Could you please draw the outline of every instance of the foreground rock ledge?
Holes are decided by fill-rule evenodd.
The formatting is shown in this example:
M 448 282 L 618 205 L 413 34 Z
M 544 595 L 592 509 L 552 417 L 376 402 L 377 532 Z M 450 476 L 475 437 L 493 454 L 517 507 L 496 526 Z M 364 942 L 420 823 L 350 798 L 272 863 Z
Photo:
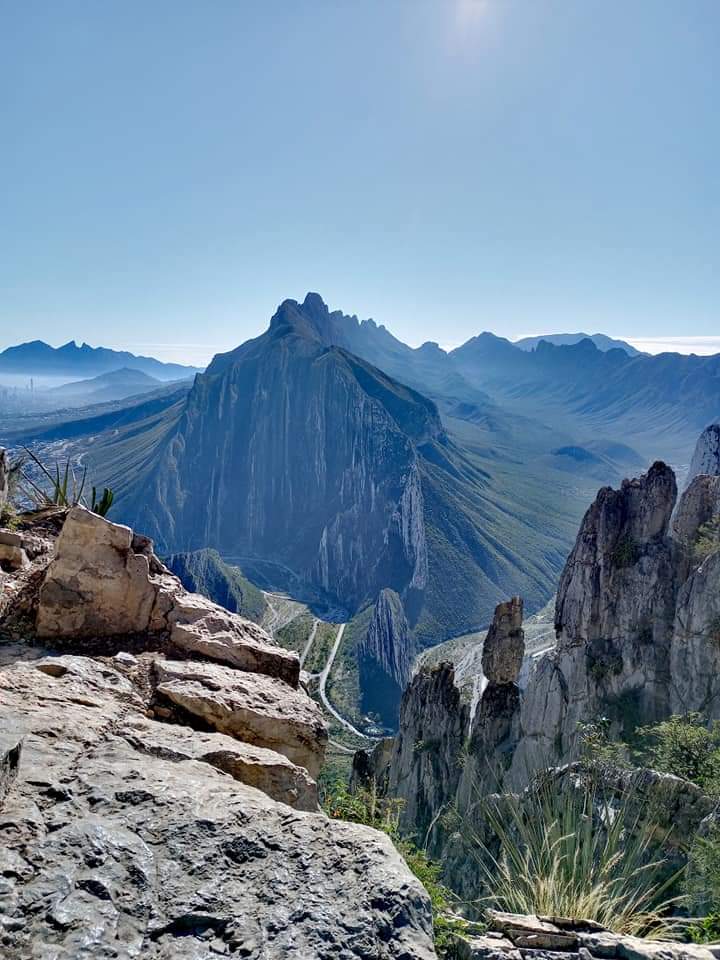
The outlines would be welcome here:
M 427 894 L 384 835 L 362 826 L 331 820 L 317 810 L 317 787 L 311 776 L 319 767 L 328 735 L 317 706 L 297 684 L 299 659 L 273 644 L 259 628 L 188 592 L 161 566 L 147 539 L 80 509 L 69 513 L 56 552 L 54 541 L 63 516 L 35 529 L 29 564 L 6 574 L 0 605 L 0 811 L 0 957 L 4 960 L 205 960 L 222 955 L 265 960 L 293 957 L 320 960 L 429 960 L 433 958 L 431 910 Z M 40 647 L 37 632 L 53 649 Z
M 174 762 L 136 752 L 126 741 L 111 737 L 82 751 L 69 741 L 28 737 L 23 770 L 0 815 L 0 940 L 3 958 L 49 960 L 109 957 L 149 960 L 205 960 L 222 954 L 262 960 L 270 958 L 433 958 L 429 908 L 424 890 L 410 874 L 387 838 L 370 829 L 329 820 L 321 814 L 298 813 L 196 761 Z

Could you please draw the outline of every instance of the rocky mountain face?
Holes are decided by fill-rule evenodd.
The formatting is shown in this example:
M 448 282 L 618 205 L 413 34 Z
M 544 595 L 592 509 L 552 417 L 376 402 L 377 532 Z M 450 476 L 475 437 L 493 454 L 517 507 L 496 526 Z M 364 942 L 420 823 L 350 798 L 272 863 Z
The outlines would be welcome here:
M 257 623 L 261 622 L 267 607 L 265 599 L 261 591 L 244 576 L 239 567 L 226 564 L 215 550 L 207 549 L 186 553 L 172 554 L 164 558 L 164 562 L 170 571 L 177 576 L 189 591 L 200 593 L 229 610 Z
M 346 344 L 370 342 L 345 315 L 329 311 L 319 296 L 310 293 L 302 303 L 284 301 L 264 335 L 215 360 L 187 394 L 163 409 L 129 410 L 126 423 L 98 427 L 87 442 L 92 475 L 115 489 L 114 515 L 151 534 L 163 555 L 190 554 L 208 547 L 249 573 L 262 569 L 263 583 L 344 609 L 350 617 L 375 605 L 384 589 L 398 595 L 411 643 L 402 655 L 396 638 L 405 635 L 401 616 L 394 616 L 391 647 L 385 642 L 391 634 L 378 629 L 363 647 L 363 677 L 376 679 L 361 692 L 389 691 L 381 712 L 396 712 L 400 684 L 407 682 L 406 662 L 415 649 L 486 624 L 499 597 L 522 592 L 536 608 L 548 597 L 563 554 L 564 535 L 557 511 L 541 524 L 532 498 L 519 508 L 504 480 L 496 483 L 470 447 L 447 434 L 435 403 L 348 351 Z
M 385 836 L 361 826 L 329 820 L 318 809 L 316 779 L 328 738 L 319 708 L 300 685 L 298 656 L 281 649 L 256 625 L 184 589 L 155 556 L 149 540 L 80 508 L 40 515 L 16 532 L 15 553 L 0 556 L 3 582 L 0 615 L 0 939 L 7 960 L 36 957 L 200 958 L 228 954 L 263 960 L 290 956 L 380 958 L 433 958 L 429 899 Z
M 715 423 L 708 426 L 703 432 L 699 438 L 693 455 L 688 474 L 687 482 L 688 486 L 695 477 L 702 474 L 715 476 L 720 474 L 720 423 Z
M 411 675 L 414 647 L 402 601 L 397 593 L 387 588 L 380 592 L 368 630 L 359 647 L 360 686 L 363 694 L 362 711 L 378 713 L 385 724 L 395 725 L 397 718 L 397 711 L 402 693 Z
M 697 475 L 682 495 L 673 516 L 677 493 L 674 471 L 658 461 L 640 478 L 624 481 L 620 489 L 603 488 L 587 512 L 560 580 L 555 612 L 556 646 L 534 662 L 522 693 L 517 684 L 523 659 L 522 606 L 518 599 L 499 605 L 483 651 L 484 688 L 478 704 L 462 704 L 449 663 L 415 676 L 402 698 L 400 735 L 356 761 L 356 777 L 374 776 L 388 793 L 408 801 L 404 827 L 423 838 L 432 827 L 432 847 L 467 894 L 473 883 L 461 835 L 451 836 L 438 821 L 451 804 L 460 815 L 472 818 L 478 795 L 523 788 L 536 771 L 572 762 L 579 754 L 580 724 L 608 717 L 615 737 L 632 734 L 634 728 L 672 715 L 700 711 L 709 718 L 720 718 L 720 513 L 720 476 Z M 421 739 L 430 729 L 436 745 L 428 757 L 409 745 L 408 736 Z
M 427 552 L 418 446 L 444 443 L 443 431 L 434 404 L 326 341 L 327 311 L 311 300 L 302 306 L 286 300 L 274 317 L 268 334 L 228 355 L 217 357 L 189 394 L 184 413 L 161 453 L 147 496 L 136 504 L 140 519 L 166 549 L 185 550 L 212 546 L 225 555 L 263 557 L 288 567 L 314 586 L 352 606 L 383 588 L 423 590 L 427 579 Z

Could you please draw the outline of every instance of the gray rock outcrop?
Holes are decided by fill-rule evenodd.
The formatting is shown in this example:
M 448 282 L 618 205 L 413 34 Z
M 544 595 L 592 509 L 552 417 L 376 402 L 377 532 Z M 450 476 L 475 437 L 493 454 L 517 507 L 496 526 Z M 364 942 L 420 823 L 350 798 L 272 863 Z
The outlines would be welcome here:
M 464 759 L 457 795 L 458 809 L 467 810 L 473 803 L 478 791 L 491 792 L 501 786 L 520 736 L 520 692 L 518 681 L 524 657 L 523 604 L 521 598 L 515 597 L 498 605 L 483 645 L 482 662 L 486 683 L 470 725 L 467 755 Z
M 462 768 L 458 761 L 467 732 L 470 707 L 461 701 L 460 693 L 455 684 L 452 664 L 443 662 L 429 672 L 417 672 L 403 695 L 400 710 L 399 731 L 396 738 L 379 743 L 368 761 L 367 754 L 359 761 L 364 777 L 371 773 L 389 797 L 401 797 L 405 803 L 401 812 L 401 823 L 404 829 L 417 833 L 424 838 L 435 817 L 456 793 Z
M 511 601 L 499 604 L 496 608 L 493 620 L 484 642 L 482 652 L 482 669 L 489 685 L 501 685 L 517 683 L 524 657 L 523 604 L 520 597 L 513 597 Z
M 521 738 L 513 760 L 511 780 L 520 785 L 537 769 L 569 761 L 578 749 L 579 723 L 608 715 L 620 733 L 628 720 L 638 725 L 668 715 L 670 703 L 670 653 L 677 586 L 674 544 L 667 535 L 677 492 L 673 471 L 663 463 L 655 463 L 643 477 L 624 481 L 620 489 L 603 488 L 585 516 L 560 580 L 555 613 L 557 648 L 540 660 L 529 680 L 521 708 Z
M 582 724 L 608 718 L 612 736 L 629 738 L 638 726 L 699 710 L 708 720 L 720 719 L 720 537 L 715 535 L 720 511 L 720 476 L 698 475 L 682 495 L 671 525 L 677 492 L 674 471 L 659 461 L 643 477 L 624 481 L 620 489 L 602 488 L 585 516 L 560 580 L 555 613 L 556 647 L 535 660 L 522 693 L 516 683 L 522 659 L 522 610 L 519 600 L 499 606 L 483 652 L 483 668 L 488 680 L 473 716 L 461 699 L 448 664 L 442 670 L 442 685 L 421 673 L 414 677 L 403 698 L 401 721 L 417 740 L 436 730 L 439 745 L 429 758 L 409 749 L 406 731 L 380 749 L 368 765 L 371 770 L 383 766 L 381 784 L 390 795 L 409 800 L 403 827 L 423 839 L 433 825 L 430 849 L 442 858 L 451 881 L 463 896 L 478 894 L 461 831 L 451 836 L 439 817 L 443 808 L 452 808 L 474 828 L 475 800 L 490 793 L 522 790 L 537 771 L 572 763 L 579 755 Z M 673 803 L 678 822 L 686 820 L 692 797 Z
M 324 758 L 327 734 L 320 707 L 302 691 L 291 688 L 275 678 L 230 668 L 220 664 L 162 659 L 154 662 L 156 700 L 161 704 L 168 702 L 180 708 L 189 716 L 199 719 L 215 730 L 233 736 L 247 743 L 268 748 L 284 755 L 294 763 L 307 769 L 312 778 L 317 777 Z
M 688 485 L 699 475 L 708 475 L 715 476 L 720 475 L 720 423 L 713 423 L 706 428 L 700 436 L 697 442 L 688 473 L 686 484 Z
M 293 956 L 332 960 L 433 960 L 430 901 L 386 836 L 363 826 L 331 820 L 318 811 L 315 781 L 327 736 L 318 706 L 294 683 L 278 648 L 256 627 L 238 639 L 243 621 L 187 594 L 163 571 L 146 540 L 85 512 L 71 511 L 65 521 L 65 543 L 37 545 L 30 566 L 11 575 L 0 612 L 0 953 L 8 960 L 115 957 L 119 960 L 202 960 L 219 954 L 271 960 Z M 184 648 L 174 629 L 182 620 L 188 629 L 201 622 L 200 638 Z M 31 629 L 36 618 L 46 642 L 73 652 L 51 652 Z M 122 590 L 127 594 L 129 623 L 122 621 Z M 238 655 L 239 640 L 257 653 Z M 33 646 L 15 636 L 19 623 Z
M 490 909 L 487 913 L 488 929 L 482 934 L 459 937 L 456 953 L 458 960 L 561 960 L 593 960 L 596 956 L 608 960 L 713 960 L 714 953 L 704 946 L 660 940 L 651 940 L 625 934 L 617 934 L 590 920 L 506 913 Z
M 53 676 L 25 663 L 0 672 L 3 722 L 8 707 L 21 707 L 30 723 L 19 774 L 4 803 L 0 820 L 0 870 L 2 874 L 0 925 L 3 957 L 131 958 L 204 960 L 210 956 L 232 954 L 263 960 L 294 956 L 366 958 L 433 958 L 428 900 L 386 837 L 365 827 L 331 821 L 319 813 L 301 813 L 238 781 L 214 763 L 186 756 L 170 737 L 175 728 L 144 718 L 133 687 L 116 671 L 83 657 L 86 669 Z
M 41 588 L 37 616 L 37 632 L 40 637 L 67 638 L 96 637 L 117 637 L 133 634 L 167 635 L 175 646 L 186 653 L 214 659 L 239 669 L 275 676 L 296 687 L 299 679 L 299 660 L 298 655 L 278 647 L 258 625 L 226 610 L 196 594 L 189 594 L 155 557 L 149 541 L 135 536 L 129 527 L 113 523 L 82 507 L 74 507 L 68 512 Z

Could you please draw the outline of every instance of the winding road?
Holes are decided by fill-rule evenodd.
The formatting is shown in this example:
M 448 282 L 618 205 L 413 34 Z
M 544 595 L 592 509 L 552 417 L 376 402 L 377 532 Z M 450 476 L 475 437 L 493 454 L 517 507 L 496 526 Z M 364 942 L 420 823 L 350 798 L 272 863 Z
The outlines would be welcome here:
M 326 688 L 327 681 L 342 640 L 347 623 L 340 623 L 336 636 L 325 666 L 319 676 L 319 695 L 323 705 L 328 712 L 346 729 L 353 734 L 363 739 L 371 739 L 361 732 L 340 714 L 332 705 L 327 697 Z
M 314 618 L 313 625 L 305 647 L 300 657 L 300 667 L 303 668 L 306 660 L 316 636 L 318 628 L 320 622 L 318 618 Z

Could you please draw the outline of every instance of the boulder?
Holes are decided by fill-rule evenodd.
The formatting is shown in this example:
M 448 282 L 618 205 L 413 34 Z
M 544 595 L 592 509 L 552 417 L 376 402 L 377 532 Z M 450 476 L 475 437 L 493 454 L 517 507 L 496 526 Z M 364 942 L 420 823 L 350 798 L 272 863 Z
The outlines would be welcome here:
M 218 664 L 184 661 L 159 660 L 155 663 L 156 697 L 159 704 L 169 703 L 181 709 L 187 718 L 196 718 L 208 727 L 251 744 L 268 748 L 282 754 L 295 764 L 306 768 L 314 779 L 320 771 L 327 742 L 327 732 L 319 706 L 302 691 L 297 691 L 277 679 L 234 669 Z
M 482 936 L 459 936 L 455 952 L 459 960 L 559 960 L 592 960 L 596 958 L 619 960 L 712 960 L 712 954 L 706 947 L 667 941 L 645 939 L 611 932 L 594 922 L 582 919 L 550 918 L 492 911 L 488 912 L 488 931 Z
M 243 956 L 251 960 L 279 960 L 292 956 L 329 960 L 377 957 L 386 960 L 433 960 L 432 925 L 428 896 L 384 835 L 362 826 L 330 820 L 322 814 L 298 809 L 315 799 L 307 774 L 282 757 L 216 733 L 205 733 L 147 718 L 143 692 L 126 674 L 127 664 L 64 654 L 0 667 L 0 730 L 6 731 L 21 711 L 26 732 L 20 768 L 12 761 L 13 778 L 0 815 L 0 953 L 9 960 L 116 957 L 120 960 L 206 960 L 217 955 Z M 143 653 L 131 667 L 141 674 L 155 656 Z M 271 790 L 294 801 L 295 809 L 266 795 Z M 290 696 L 300 696 L 280 681 L 263 678 Z M 211 664 L 214 670 L 241 673 Z M 246 784 L 252 778 L 262 790 Z
M 146 631 L 157 594 L 156 586 L 151 582 L 148 557 L 132 551 L 133 531 L 128 527 L 113 523 L 82 507 L 74 507 L 69 511 L 57 541 L 55 557 L 51 562 L 41 589 L 36 627 L 39 637 L 74 637 L 122 635 Z
M 2 537 L 9 539 L 15 535 L 0 532 L 0 567 L 4 569 L 13 571 L 23 569 L 28 567 L 30 562 L 21 544 L 21 538 L 18 538 L 19 543 L 5 542 Z
M 294 687 L 298 686 L 300 669 L 298 654 L 273 644 L 264 630 L 254 623 L 228 611 L 197 594 L 188 594 L 183 591 L 176 595 L 168 617 L 171 630 L 171 641 L 179 649 L 187 653 L 209 658 L 239 669 L 279 678 Z
M 40 593 L 36 624 L 38 636 L 45 638 L 80 638 L 119 637 L 136 634 L 168 638 L 183 653 L 210 658 L 240 669 L 279 678 L 297 688 L 299 677 L 299 659 L 296 653 L 282 649 L 256 624 L 224 609 L 201 596 L 188 593 L 154 556 L 151 541 L 134 533 L 129 527 L 113 523 L 82 507 L 75 507 L 68 512 L 56 545 L 55 555 L 47 569 Z

